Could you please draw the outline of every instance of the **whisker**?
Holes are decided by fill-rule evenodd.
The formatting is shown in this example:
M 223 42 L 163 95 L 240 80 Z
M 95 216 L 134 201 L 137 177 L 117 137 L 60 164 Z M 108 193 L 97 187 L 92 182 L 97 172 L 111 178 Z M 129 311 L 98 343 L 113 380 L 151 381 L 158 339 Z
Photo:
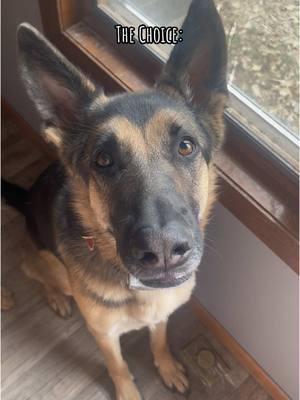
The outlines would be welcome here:
M 204 243 L 204 249 L 207 249 L 213 253 L 218 257 L 218 259 L 222 260 L 222 256 L 220 252 L 214 247 L 208 244 L 209 243 Z

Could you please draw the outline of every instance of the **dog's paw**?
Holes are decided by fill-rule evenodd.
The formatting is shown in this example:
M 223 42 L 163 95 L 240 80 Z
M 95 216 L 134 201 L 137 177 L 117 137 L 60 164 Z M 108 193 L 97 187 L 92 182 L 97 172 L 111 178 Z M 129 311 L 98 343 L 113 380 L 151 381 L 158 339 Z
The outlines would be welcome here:
M 171 356 L 168 354 L 160 358 L 159 362 L 155 362 L 157 367 L 160 375 L 163 381 L 168 388 L 173 389 L 175 388 L 179 393 L 185 393 L 189 388 L 189 383 L 185 373 L 184 367 Z
M 116 389 L 116 399 L 119 400 L 142 400 L 142 398 L 135 384 L 131 381 L 127 381 L 122 384 L 122 386 Z
M 56 313 L 61 317 L 66 319 L 70 317 L 71 317 L 72 314 L 71 297 L 65 295 L 59 291 L 57 290 L 49 290 L 51 291 L 47 291 L 47 297 L 48 303 L 52 310 Z

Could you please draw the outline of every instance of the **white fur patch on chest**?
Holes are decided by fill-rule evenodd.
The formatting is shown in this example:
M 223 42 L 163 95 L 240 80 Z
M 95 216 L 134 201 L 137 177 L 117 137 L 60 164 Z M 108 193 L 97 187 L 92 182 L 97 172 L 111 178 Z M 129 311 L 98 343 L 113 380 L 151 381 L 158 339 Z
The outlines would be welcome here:
M 171 313 L 172 313 L 180 306 L 189 300 L 195 283 L 195 277 L 193 277 L 185 284 L 177 288 L 162 289 L 151 291 L 137 291 L 136 295 L 137 303 L 128 305 L 121 314 L 119 313 L 115 321 L 111 326 L 108 334 L 112 336 L 117 336 L 130 331 L 140 329 L 146 326 L 150 327 L 162 321 L 167 320 Z

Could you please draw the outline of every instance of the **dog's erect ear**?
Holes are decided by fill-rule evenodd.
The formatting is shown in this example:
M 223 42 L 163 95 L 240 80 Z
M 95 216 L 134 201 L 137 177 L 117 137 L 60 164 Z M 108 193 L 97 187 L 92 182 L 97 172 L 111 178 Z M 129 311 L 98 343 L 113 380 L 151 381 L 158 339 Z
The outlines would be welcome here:
M 215 100 L 212 98 L 214 94 L 223 94 L 227 97 L 227 84 L 226 80 L 227 66 L 227 51 L 226 40 L 223 27 L 222 22 L 214 4 L 213 0 L 193 0 L 189 9 L 188 14 L 182 26 L 182 42 L 178 42 L 173 49 L 160 78 L 156 85 L 158 89 L 163 90 L 172 95 L 180 95 L 193 102 L 203 108 L 207 107 L 208 103 Z
M 28 24 L 24 23 L 19 26 L 17 35 L 20 59 L 20 63 L 21 73 L 27 90 L 41 115 L 43 121 L 58 128 L 62 128 L 73 120 L 80 117 L 81 110 L 93 97 L 96 91 L 93 83 L 89 80 L 77 69 L 34 28 Z

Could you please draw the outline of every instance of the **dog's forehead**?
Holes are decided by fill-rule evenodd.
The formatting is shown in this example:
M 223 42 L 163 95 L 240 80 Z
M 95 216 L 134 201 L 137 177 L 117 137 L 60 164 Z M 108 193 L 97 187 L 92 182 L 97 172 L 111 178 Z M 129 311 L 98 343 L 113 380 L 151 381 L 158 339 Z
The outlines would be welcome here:
M 130 145 L 141 152 L 146 146 L 148 154 L 150 149 L 158 146 L 165 141 L 174 127 L 181 128 L 192 132 L 197 130 L 197 126 L 194 120 L 193 115 L 182 103 L 174 100 L 166 96 L 150 92 L 145 94 L 132 94 L 120 96 L 108 101 L 101 113 L 97 126 L 100 135 L 102 132 L 114 134 L 120 144 Z
M 102 113 L 106 119 L 112 119 L 117 116 L 124 117 L 133 124 L 141 128 L 159 111 L 167 109 L 171 109 L 174 111 L 180 112 L 181 107 L 181 102 L 178 102 L 163 94 L 155 91 L 150 91 L 143 93 L 133 93 L 125 94 L 111 98 L 105 106 Z

